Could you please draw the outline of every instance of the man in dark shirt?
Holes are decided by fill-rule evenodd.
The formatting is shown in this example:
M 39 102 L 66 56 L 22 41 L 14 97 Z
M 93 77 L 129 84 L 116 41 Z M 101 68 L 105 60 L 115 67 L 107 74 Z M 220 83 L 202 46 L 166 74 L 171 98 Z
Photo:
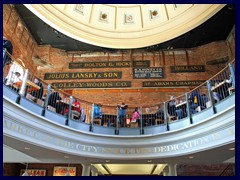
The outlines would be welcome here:
M 11 41 L 7 40 L 4 36 L 3 38 L 3 48 L 5 48 L 7 52 L 5 54 L 3 58 L 3 67 L 6 65 L 10 64 L 12 61 L 11 57 L 9 56 L 12 55 L 13 49 L 13 47 Z

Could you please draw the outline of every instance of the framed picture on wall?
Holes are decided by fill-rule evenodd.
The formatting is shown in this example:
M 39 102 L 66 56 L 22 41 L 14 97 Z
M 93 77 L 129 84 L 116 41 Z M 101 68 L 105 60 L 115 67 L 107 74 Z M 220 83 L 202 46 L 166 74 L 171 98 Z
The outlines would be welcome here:
M 29 175 L 30 176 L 46 176 L 46 170 L 38 169 L 28 169 L 27 172 Z M 24 173 L 26 169 L 21 169 L 20 174 L 20 176 Z
M 68 172 L 70 175 L 71 176 L 76 176 L 76 167 L 62 167 L 56 166 L 55 168 L 54 166 L 53 176 L 65 176 Z

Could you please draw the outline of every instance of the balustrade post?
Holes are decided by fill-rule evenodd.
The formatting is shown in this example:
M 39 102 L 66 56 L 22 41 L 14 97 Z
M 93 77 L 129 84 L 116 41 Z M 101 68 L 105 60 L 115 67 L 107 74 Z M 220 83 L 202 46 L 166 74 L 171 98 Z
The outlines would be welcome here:
M 72 107 L 71 109 L 72 106 L 73 98 L 71 95 L 69 98 L 68 114 L 66 122 L 66 125 L 68 125 L 68 123 L 71 117 L 72 113 Z
M 142 105 L 140 108 L 140 134 L 144 134 L 143 123 L 142 114 L 143 110 L 142 112 Z
M 91 119 L 89 130 L 91 133 L 93 130 L 94 116 L 94 102 L 92 105 Z
M 27 79 L 28 75 L 28 69 L 26 69 L 22 80 L 22 83 L 19 93 L 20 96 L 17 98 L 16 103 L 19 104 L 20 102 L 21 97 L 24 96 L 25 92 Z
M 166 102 L 164 102 L 164 124 L 166 125 L 167 129 L 168 132 L 169 130 L 168 117 L 167 116 L 168 112 L 167 114 Z
M 119 108 L 117 108 L 117 115 L 116 122 L 115 131 L 115 135 L 119 135 L 119 130 L 118 126 L 119 120 Z
M 48 104 L 48 100 L 51 90 L 51 85 L 50 83 L 47 87 L 47 92 L 44 102 L 43 110 L 41 115 L 44 116 L 45 116 L 45 113 L 47 109 Z
M 207 85 L 209 97 L 213 110 L 214 114 L 216 114 L 216 110 L 214 101 L 213 101 L 211 87 L 211 83 L 208 79 L 207 81 Z
M 193 124 L 192 118 L 192 114 L 190 112 L 190 107 L 188 97 L 188 93 L 185 93 L 186 104 L 186 108 L 187 118 L 189 115 L 190 124 Z
M 232 77 L 232 87 L 236 88 L 235 87 L 235 71 L 231 63 L 229 63 L 229 66 L 228 64 L 230 72 Z

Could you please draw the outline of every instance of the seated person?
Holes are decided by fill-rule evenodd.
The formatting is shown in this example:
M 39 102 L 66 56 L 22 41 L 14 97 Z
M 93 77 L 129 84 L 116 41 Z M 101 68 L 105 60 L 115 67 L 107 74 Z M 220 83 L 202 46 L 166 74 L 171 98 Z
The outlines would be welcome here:
M 81 108 L 79 100 L 78 102 L 77 99 L 74 99 L 73 102 L 72 107 L 73 105 L 72 110 L 72 114 L 76 116 L 73 117 L 77 116 L 76 120 L 77 118 L 77 121 L 80 117 L 81 113 Z
M 221 98 L 220 99 L 220 94 L 218 92 L 214 91 L 213 90 L 213 94 L 211 95 L 213 95 L 213 99 L 215 103 L 219 102 Z
M 170 99 L 169 103 L 168 104 L 168 108 L 167 106 L 169 115 L 174 116 L 176 116 L 177 114 L 178 119 L 182 119 L 183 117 L 183 113 L 182 109 L 178 109 L 176 108 L 175 99 L 174 100 L 175 96 L 171 96 Z
M 39 79 L 35 78 L 34 80 L 34 84 L 35 84 L 41 88 L 39 89 L 34 88 L 36 87 L 29 87 L 28 85 L 28 90 L 27 90 L 34 98 L 35 96 L 35 100 L 34 101 L 38 99 L 42 99 L 43 93 L 43 86 L 41 82 L 40 83 Z
M 156 119 L 160 119 L 164 120 L 164 112 L 162 108 L 160 107 L 158 107 L 156 114 Z
M 59 113 L 61 112 L 61 106 L 57 101 L 63 100 L 62 99 L 57 91 L 52 91 L 54 92 L 51 92 L 48 98 L 48 104 L 46 104 L 55 108 L 56 108 L 56 112 Z
M 22 79 L 20 79 L 21 74 L 18 72 L 12 72 L 12 73 L 11 77 L 8 77 L 6 83 L 6 85 L 10 87 L 14 90 L 18 92 L 19 92 L 20 89 L 22 84 Z
M 205 96 L 207 95 L 203 93 L 201 96 L 201 110 L 205 109 L 206 107 L 206 103 L 209 101 L 207 96 Z
M 93 118 L 101 119 L 101 126 L 103 126 L 104 122 L 104 120 L 102 118 L 101 106 L 100 108 L 101 104 L 94 104 L 94 112 L 93 116 L 95 116 Z
M 138 121 L 139 121 L 140 117 L 140 115 L 138 111 L 138 108 L 134 108 L 136 109 L 133 111 L 132 117 L 132 121 L 130 122 L 135 123 Z

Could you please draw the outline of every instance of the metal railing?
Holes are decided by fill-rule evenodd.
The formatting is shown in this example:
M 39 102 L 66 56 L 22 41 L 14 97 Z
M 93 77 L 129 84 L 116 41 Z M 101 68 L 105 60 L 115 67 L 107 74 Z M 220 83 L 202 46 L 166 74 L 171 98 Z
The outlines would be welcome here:
M 192 124 L 192 117 L 208 108 L 212 108 L 215 114 L 216 112 L 215 106 L 220 102 L 235 93 L 235 61 L 233 61 L 226 67 L 207 81 L 192 90 L 191 91 L 177 97 L 171 96 L 168 101 L 162 102 L 147 106 L 134 107 L 128 106 L 126 109 L 124 114 L 120 114 L 121 110 L 120 105 L 111 106 L 93 102 L 88 102 L 70 95 L 45 82 L 24 67 L 24 64 L 20 61 L 11 56 L 12 63 L 4 66 L 3 69 L 3 84 L 20 95 L 16 103 L 20 102 L 22 97 L 37 104 L 43 108 L 42 115 L 44 116 L 48 110 L 66 117 L 66 126 L 69 120 L 73 120 L 77 122 L 82 122 L 90 125 L 90 131 L 92 131 L 94 126 L 100 126 L 115 129 L 115 134 L 119 134 L 119 129 L 124 128 L 140 128 L 140 134 L 144 133 L 143 129 L 147 127 L 156 126 L 166 126 L 167 130 L 169 130 L 169 124 L 187 118 Z M 133 123 L 132 118 L 133 113 L 136 109 L 140 115 Z M 3 49 L 3 59 L 7 52 Z

